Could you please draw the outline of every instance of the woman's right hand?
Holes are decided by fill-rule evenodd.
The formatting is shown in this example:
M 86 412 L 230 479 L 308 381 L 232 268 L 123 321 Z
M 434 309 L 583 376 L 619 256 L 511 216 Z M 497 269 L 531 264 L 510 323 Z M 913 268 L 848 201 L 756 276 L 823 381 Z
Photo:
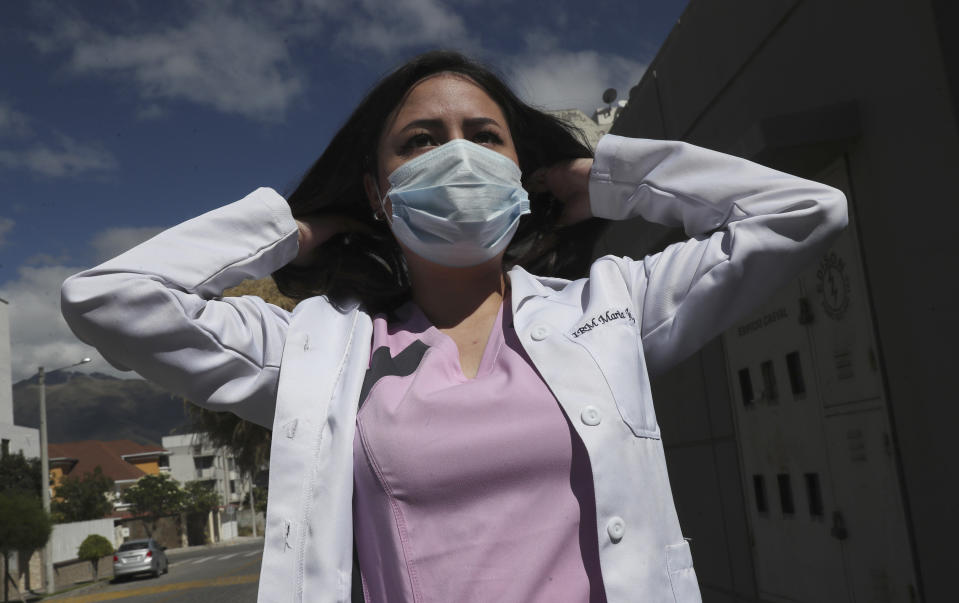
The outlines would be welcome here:
M 558 222 L 559 226 L 567 226 L 592 218 L 589 195 L 589 184 L 590 174 L 593 163 L 593 158 L 578 158 L 570 160 L 558 162 L 550 166 L 538 169 L 532 175 L 527 186 L 530 192 L 543 192 L 548 191 L 563 204 L 563 210 Z
M 366 224 L 354 219 L 334 214 L 318 214 L 294 219 L 298 228 L 298 242 L 299 246 L 297 256 L 290 264 L 302 266 L 310 264 L 318 248 L 331 237 L 342 232 L 367 232 L 371 230 Z

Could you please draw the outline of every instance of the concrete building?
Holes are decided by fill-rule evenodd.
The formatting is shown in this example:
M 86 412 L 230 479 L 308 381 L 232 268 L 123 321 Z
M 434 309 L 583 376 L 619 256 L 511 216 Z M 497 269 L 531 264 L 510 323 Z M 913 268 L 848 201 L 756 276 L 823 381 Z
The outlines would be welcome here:
M 183 484 L 193 481 L 205 482 L 218 493 L 223 503 L 220 512 L 209 514 L 206 536 L 213 542 L 233 539 L 239 535 L 238 509 L 248 500 L 251 486 L 249 479 L 238 470 L 234 457 L 225 449 L 211 447 L 198 432 L 162 437 L 163 447 L 170 451 L 170 475 Z M 196 534 L 190 539 L 197 539 Z
M 692 358 L 652 383 L 679 516 L 689 538 L 705 601 L 877 602 L 954 601 L 955 560 L 948 548 L 959 536 L 955 426 L 959 423 L 959 376 L 953 344 L 959 334 L 954 295 L 959 256 L 952 245 L 959 211 L 959 51 L 959 42 L 950 33 L 959 9 L 944 0 L 863 3 L 846 0 L 693 0 L 636 87 L 611 131 L 626 136 L 685 140 L 842 188 L 850 202 L 851 226 L 817 262 Z M 596 252 L 641 257 L 681 238 L 684 234 L 637 220 L 612 224 Z
M 26 458 L 36 458 L 40 456 L 39 437 L 39 430 L 14 424 L 12 389 L 10 336 L 9 325 L 8 302 L 0 298 L 0 454 L 14 454 L 21 452 Z
M 608 128 L 604 129 L 599 126 L 594 119 L 590 118 L 586 113 L 578 109 L 563 109 L 548 112 L 574 126 L 584 134 L 585 141 L 590 148 L 594 149 L 599 139 L 608 132 Z
M 612 101 L 609 105 L 603 107 L 599 107 L 593 112 L 592 120 L 607 132 L 610 128 L 617 118 L 621 110 L 625 108 L 627 101 L 625 100 Z
M 190 433 L 180 435 L 164 436 L 162 440 L 163 448 L 169 451 L 169 469 L 171 476 L 182 484 L 193 481 L 206 482 L 219 493 L 226 506 L 238 506 L 244 502 L 249 491 L 248 479 L 238 471 L 234 458 L 224 449 L 215 449 L 205 442 L 200 433 Z
M 595 149 L 596 145 L 601 137 L 608 133 L 617 115 L 626 105 L 626 101 L 618 101 L 605 107 L 600 107 L 596 109 L 591 117 L 579 109 L 569 109 L 549 111 L 549 113 L 558 117 L 579 129 L 585 137 L 585 141 L 591 149 Z

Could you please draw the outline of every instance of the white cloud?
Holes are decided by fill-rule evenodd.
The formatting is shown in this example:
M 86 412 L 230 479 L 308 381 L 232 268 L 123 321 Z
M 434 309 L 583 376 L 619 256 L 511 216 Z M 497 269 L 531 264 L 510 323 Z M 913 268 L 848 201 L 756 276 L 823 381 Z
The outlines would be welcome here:
M 37 255 L 19 269 L 17 278 L 0 285 L 0 297 L 8 301 L 13 379 L 17 381 L 32 375 L 39 366 L 54 368 L 71 364 L 84 357 L 91 357 L 94 361 L 84 366 L 84 370 L 98 371 L 128 378 L 133 377 L 134 373 L 118 371 L 110 366 L 93 348 L 77 340 L 68 327 L 60 312 L 60 286 L 67 277 L 80 271 L 80 267 L 57 265 L 35 265 L 47 261 L 62 261 L 62 258 Z M 109 228 L 96 234 L 89 242 L 97 263 L 114 256 L 153 236 L 163 229 L 150 227 Z
M 303 89 L 302 79 L 293 69 L 282 31 L 275 31 L 253 18 L 244 18 L 216 6 L 199 10 L 183 25 L 133 33 L 111 33 L 81 21 L 60 21 L 52 36 L 34 38 L 39 50 L 51 51 L 66 48 L 70 51 L 69 67 L 75 74 L 106 76 L 135 81 L 140 96 L 149 101 L 179 99 L 212 107 L 222 112 L 267 120 L 278 120 Z
M 123 374 L 111 367 L 90 347 L 77 340 L 69 329 L 59 310 L 59 285 L 70 275 L 80 270 L 76 268 L 60 266 L 43 267 L 21 267 L 17 279 L 6 283 L 0 288 L 0 296 L 9 302 L 8 308 L 10 329 L 11 357 L 11 368 L 13 380 L 18 381 L 34 374 L 39 366 L 57 368 L 74 363 L 87 356 L 94 359 L 85 368 L 117 375 Z M 126 372 L 125 377 L 133 376 Z
M 555 39 L 548 35 L 532 34 L 527 37 L 527 50 L 520 55 L 506 60 L 511 76 L 511 83 L 518 94 L 532 104 L 549 109 L 579 108 L 590 114 L 598 107 L 603 106 L 602 95 L 607 88 L 616 88 L 621 99 L 627 98 L 629 89 L 638 83 L 647 66 L 641 62 L 612 53 L 601 53 L 593 50 L 573 51 L 559 48 Z
M 55 255 L 41 252 L 33 255 L 24 260 L 22 265 L 27 266 L 52 266 L 63 265 L 73 260 L 68 252 L 64 251 Z
M 74 176 L 82 173 L 113 170 L 117 167 L 117 161 L 109 151 L 97 145 L 79 142 L 49 127 L 38 128 L 53 142 L 41 142 L 34 121 L 30 116 L 15 109 L 8 104 L 0 103 L 0 139 L 6 139 L 4 146 L 0 148 L 0 167 L 11 169 L 22 169 L 53 177 Z
M 364 0 L 355 5 L 362 11 L 343 15 L 343 26 L 338 37 L 339 42 L 353 48 L 376 51 L 383 54 L 390 54 L 401 50 L 423 46 L 441 46 L 466 48 L 474 45 L 463 18 L 452 9 L 439 0 Z
M 24 114 L 14 109 L 10 106 L 4 103 L 0 103 L 0 137 L 8 137 L 21 138 L 30 135 L 29 121 L 28 117 Z
M 36 48 L 45 53 L 67 52 L 67 69 L 75 75 L 104 77 L 135 84 L 135 91 L 145 103 L 139 117 L 149 119 L 163 115 L 163 102 L 180 99 L 225 113 L 278 122 L 306 89 L 306 66 L 297 66 L 289 49 L 295 45 L 333 47 L 342 54 L 355 58 L 366 54 L 380 58 L 411 49 L 440 46 L 466 49 L 479 47 L 459 12 L 446 0 L 286 0 L 268 3 L 224 0 L 200 5 L 175 25 L 131 22 L 124 31 L 110 30 L 79 17 L 55 16 L 51 30 L 31 36 Z
M 161 232 L 165 228 L 159 227 L 117 227 L 107 229 L 96 234 L 90 242 L 93 249 L 95 263 L 101 263 L 126 251 Z
M 138 109 L 136 113 L 137 117 L 142 120 L 150 120 L 162 118 L 168 113 L 160 104 L 151 103 Z
M 118 163 L 112 153 L 101 147 L 76 141 L 68 136 L 58 135 L 56 143 L 52 144 L 37 142 L 18 149 L 0 149 L 0 166 L 12 169 L 22 169 L 53 177 L 75 176 L 82 173 L 115 170 Z
M 12 230 L 15 223 L 11 219 L 0 217 L 0 247 L 6 244 L 6 237 Z
M 66 51 L 67 69 L 77 75 L 104 77 L 131 84 L 142 102 L 139 116 L 147 120 L 165 115 L 167 101 L 178 100 L 210 107 L 220 112 L 278 122 L 306 90 L 310 66 L 298 63 L 290 48 L 333 49 L 340 55 L 381 65 L 382 59 L 429 47 L 450 47 L 485 56 L 481 39 L 468 24 L 463 6 L 476 4 L 476 0 L 282 0 L 262 4 L 248 0 L 221 0 L 217 2 L 188 4 L 178 23 L 150 23 L 131 18 L 123 30 L 110 29 L 76 17 L 54 16 L 52 30 L 32 37 L 37 48 L 45 52 Z M 500 61 L 513 74 L 512 83 L 529 101 L 547 108 L 580 108 L 589 112 L 601 104 L 602 91 L 614 86 L 625 99 L 629 88 L 637 83 L 647 65 L 616 53 L 569 49 L 565 41 L 574 40 L 576 27 L 562 8 L 551 12 L 547 20 L 555 25 L 548 33 L 528 27 L 525 50 Z M 495 9 L 508 11 L 508 4 Z

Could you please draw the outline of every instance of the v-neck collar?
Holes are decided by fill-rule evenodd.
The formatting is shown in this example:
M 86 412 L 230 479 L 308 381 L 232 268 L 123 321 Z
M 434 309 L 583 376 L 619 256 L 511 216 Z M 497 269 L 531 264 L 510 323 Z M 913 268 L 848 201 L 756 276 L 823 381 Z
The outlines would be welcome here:
M 491 372 L 504 342 L 504 313 L 511 302 L 510 294 L 508 292 L 501 302 L 498 311 L 491 328 L 476 375 L 472 378 L 467 377 L 462 369 L 458 347 L 453 339 L 433 325 L 416 303 L 411 301 L 406 304 L 409 313 L 407 319 L 402 321 L 402 329 L 421 333 L 420 339 L 430 347 L 434 347 L 441 350 L 449 357 L 455 368 L 454 375 L 463 382 L 468 382 L 484 376 Z M 402 309 L 398 314 L 407 314 Z

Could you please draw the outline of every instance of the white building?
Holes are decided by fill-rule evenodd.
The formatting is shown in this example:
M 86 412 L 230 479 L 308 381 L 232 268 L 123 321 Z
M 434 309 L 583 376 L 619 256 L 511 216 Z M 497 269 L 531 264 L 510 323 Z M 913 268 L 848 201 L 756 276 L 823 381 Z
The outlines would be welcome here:
M 607 134 L 619 112 L 625 107 L 626 101 L 621 100 L 606 107 L 600 107 L 596 109 L 591 117 L 579 109 L 569 109 L 549 111 L 549 113 L 569 123 L 579 129 L 585 137 L 585 141 L 591 149 L 595 149 L 597 143 L 603 135 Z
M 567 109 L 563 110 L 548 111 L 549 113 L 565 121 L 579 129 L 585 137 L 585 141 L 590 148 L 594 149 L 600 138 L 607 133 L 608 128 L 603 128 L 599 126 L 595 120 L 590 118 L 586 113 L 578 109 Z
M 162 438 L 162 447 L 170 452 L 169 461 L 169 474 L 181 484 L 194 481 L 206 482 L 218 492 L 227 507 L 234 506 L 242 504 L 249 491 L 248 478 L 237 469 L 234 457 L 225 449 L 215 449 L 205 442 L 201 434 L 191 433 L 178 435 L 166 436 Z
M 610 103 L 607 107 L 599 107 L 594 112 L 592 118 L 601 128 L 607 131 L 611 128 L 613 123 L 622 109 L 624 109 L 627 103 L 625 99 Z
M 11 367 L 11 354 L 8 309 L 8 303 L 0 297 L 0 447 L 0 454 L 14 454 L 21 452 L 28 458 L 36 458 L 40 455 L 39 440 L 39 430 L 14 424 Z

